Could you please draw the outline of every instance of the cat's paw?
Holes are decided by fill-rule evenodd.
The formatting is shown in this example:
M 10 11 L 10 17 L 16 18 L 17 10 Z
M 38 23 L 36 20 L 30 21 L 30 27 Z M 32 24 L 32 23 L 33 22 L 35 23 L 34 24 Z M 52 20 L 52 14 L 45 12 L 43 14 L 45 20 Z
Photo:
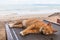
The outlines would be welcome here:
M 23 36 L 24 36 L 24 34 L 21 30 L 20 34 Z

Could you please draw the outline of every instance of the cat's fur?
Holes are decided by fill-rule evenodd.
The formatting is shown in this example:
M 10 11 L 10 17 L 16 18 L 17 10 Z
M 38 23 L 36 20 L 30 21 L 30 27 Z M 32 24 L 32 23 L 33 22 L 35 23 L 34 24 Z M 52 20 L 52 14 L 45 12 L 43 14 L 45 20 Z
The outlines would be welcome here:
M 31 20 L 27 21 L 29 20 L 24 21 L 28 23 L 24 23 L 26 24 L 24 25 L 28 27 L 24 30 L 20 32 L 21 35 L 25 35 L 31 33 L 36 33 L 43 32 L 43 34 L 48 35 L 52 34 L 57 31 L 53 29 L 51 25 L 51 23 L 49 23 L 47 24 L 42 21 L 41 21 L 37 19 L 32 19 L 34 20 L 29 21 Z
M 13 26 L 16 27 L 23 27 L 27 28 L 19 33 L 24 36 L 24 35 L 32 33 L 39 33 L 43 32 L 43 34 L 48 35 L 52 34 L 57 31 L 53 29 L 51 25 L 51 23 L 49 23 L 47 24 L 40 20 L 36 19 L 28 19 L 26 20 L 21 21 L 17 21 L 13 24 L 12 28 Z

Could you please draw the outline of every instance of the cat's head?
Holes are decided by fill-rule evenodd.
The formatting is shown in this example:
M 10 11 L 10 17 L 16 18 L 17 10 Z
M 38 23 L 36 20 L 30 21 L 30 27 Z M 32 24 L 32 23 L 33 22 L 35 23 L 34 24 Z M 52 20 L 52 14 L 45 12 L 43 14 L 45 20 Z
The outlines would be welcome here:
M 48 35 L 52 34 L 58 31 L 56 30 L 54 30 L 50 22 L 42 28 L 42 30 L 43 34 Z

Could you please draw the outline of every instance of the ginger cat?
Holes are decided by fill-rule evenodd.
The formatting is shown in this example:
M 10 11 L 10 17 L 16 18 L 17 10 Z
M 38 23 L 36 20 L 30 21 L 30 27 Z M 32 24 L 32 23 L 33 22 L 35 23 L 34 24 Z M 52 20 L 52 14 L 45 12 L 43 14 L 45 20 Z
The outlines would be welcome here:
M 48 35 L 55 33 L 53 32 L 58 32 L 52 28 L 51 23 L 49 23 L 47 24 L 42 21 L 38 19 L 26 19 L 28 20 L 19 21 L 21 20 L 17 21 L 10 26 L 13 27 L 23 27 L 27 28 L 19 33 L 23 36 L 27 34 L 34 33 L 39 33 L 43 32 L 43 34 Z
M 34 20 L 25 20 L 25 22 L 23 21 L 24 26 L 27 26 L 25 30 L 21 31 L 20 34 L 24 36 L 25 35 L 31 33 L 38 33 L 43 32 L 43 34 L 48 35 L 52 34 L 57 31 L 53 29 L 51 25 L 51 23 L 49 23 L 47 24 L 42 21 L 41 21 L 37 19 L 32 19 Z

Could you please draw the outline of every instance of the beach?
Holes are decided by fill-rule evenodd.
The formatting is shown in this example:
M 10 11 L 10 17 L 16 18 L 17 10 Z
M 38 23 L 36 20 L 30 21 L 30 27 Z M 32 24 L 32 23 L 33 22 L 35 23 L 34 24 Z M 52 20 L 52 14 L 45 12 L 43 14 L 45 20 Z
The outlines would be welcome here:
M 48 17 L 49 15 L 53 15 L 51 14 L 34 14 L 30 15 L 32 14 L 28 15 L 25 15 L 21 16 L 20 14 L 20 16 L 15 13 L 14 15 L 14 13 L 12 14 L 0 16 L 0 40 L 6 40 L 6 35 L 5 26 L 5 22 L 9 22 L 17 20 L 26 19 L 34 18 L 38 18 L 40 20 L 50 20 L 52 22 L 56 22 L 56 19 L 60 17 L 58 15 L 56 16 Z
M 55 12 L 60 12 L 60 2 L 57 0 L 58 1 L 55 0 L 51 1 L 53 0 L 48 1 L 50 0 L 1 0 L 0 3 L 0 40 L 6 40 L 6 36 L 5 25 L 6 22 L 9 22 L 17 20 L 21 20 L 22 19 L 23 20 L 24 19 L 37 18 L 40 20 L 47 20 L 54 23 L 58 23 L 56 22 L 57 20 L 57 18 L 60 19 L 60 16 L 59 14 L 56 16 L 47 17 L 50 15 L 55 14 Z M 58 15 L 59 15 L 59 16 L 58 16 Z

